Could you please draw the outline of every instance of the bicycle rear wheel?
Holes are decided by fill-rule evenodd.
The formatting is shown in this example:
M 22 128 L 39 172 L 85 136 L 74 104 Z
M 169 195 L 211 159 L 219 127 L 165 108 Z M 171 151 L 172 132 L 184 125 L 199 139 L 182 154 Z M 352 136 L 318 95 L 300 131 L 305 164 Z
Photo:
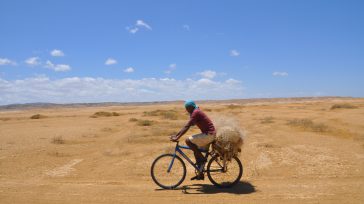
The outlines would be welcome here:
M 221 157 L 217 155 L 210 159 L 208 164 L 207 167 L 207 174 L 210 181 L 216 186 L 222 188 L 226 188 L 231 187 L 239 182 L 241 178 L 243 173 L 243 169 L 242 165 L 240 161 L 237 157 L 233 157 L 230 161 L 226 161 L 226 172 L 224 169 L 223 160 L 219 158 Z
M 184 180 L 186 176 L 186 168 L 185 164 L 182 160 L 181 158 L 176 155 L 172 154 L 163 154 L 156 158 L 152 164 L 151 169 L 151 175 L 153 180 L 156 184 L 162 188 L 167 189 L 171 189 L 175 188 L 181 184 Z

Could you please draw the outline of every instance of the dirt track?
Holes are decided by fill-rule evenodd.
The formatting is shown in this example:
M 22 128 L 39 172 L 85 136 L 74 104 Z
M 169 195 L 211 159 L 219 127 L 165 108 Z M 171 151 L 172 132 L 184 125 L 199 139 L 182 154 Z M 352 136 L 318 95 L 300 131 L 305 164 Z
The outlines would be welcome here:
M 218 203 L 227 202 L 244 203 L 364 203 L 364 99 L 322 99 L 306 101 L 276 102 L 266 101 L 252 102 L 248 104 L 212 103 L 201 104 L 201 109 L 213 117 L 223 116 L 236 118 L 247 133 L 241 157 L 244 168 L 243 180 L 232 189 L 216 189 L 208 180 L 192 182 L 188 179 L 194 175 L 192 169 L 188 169 L 187 179 L 178 190 L 161 190 L 150 179 L 150 165 L 155 157 L 170 150 L 174 145 L 168 141 L 167 136 L 178 130 L 188 118 L 180 104 L 137 106 L 38 109 L 0 112 L 0 203 Z M 97 111 L 118 112 L 120 116 L 90 118 Z M 331 110 L 331 105 L 348 103 L 357 107 L 352 109 L 342 108 Z M 38 113 L 47 117 L 39 119 L 30 119 L 30 116 Z M 150 126 L 142 126 L 140 120 L 152 120 Z M 194 128 L 190 134 L 199 131 Z M 131 121 L 130 118 L 135 118 L 139 121 Z M 300 121 L 312 121 L 307 123 L 300 123 Z

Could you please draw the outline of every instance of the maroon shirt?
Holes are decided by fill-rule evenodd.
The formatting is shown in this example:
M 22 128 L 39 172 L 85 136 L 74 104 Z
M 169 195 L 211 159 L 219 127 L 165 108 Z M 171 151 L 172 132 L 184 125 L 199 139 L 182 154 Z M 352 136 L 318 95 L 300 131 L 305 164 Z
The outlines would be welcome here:
M 215 135 L 216 133 L 215 128 L 212 122 L 207 116 L 206 114 L 202 112 L 199 108 L 196 108 L 192 113 L 190 116 L 190 119 L 188 123 L 187 122 L 187 126 L 197 125 L 203 134 L 211 134 Z

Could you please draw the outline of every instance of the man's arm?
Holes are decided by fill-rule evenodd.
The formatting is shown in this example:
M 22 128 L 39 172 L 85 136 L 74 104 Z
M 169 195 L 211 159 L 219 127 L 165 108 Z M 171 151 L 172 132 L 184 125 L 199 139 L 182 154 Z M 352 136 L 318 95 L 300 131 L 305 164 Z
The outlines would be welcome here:
M 191 125 L 187 124 L 174 136 L 171 136 L 171 140 L 174 141 L 176 141 L 181 137 L 189 130 L 190 126 Z
M 186 124 L 175 136 L 171 136 L 171 141 L 176 141 L 186 133 L 192 125 L 194 125 L 196 121 L 196 115 L 194 114 L 192 114 L 189 121 Z

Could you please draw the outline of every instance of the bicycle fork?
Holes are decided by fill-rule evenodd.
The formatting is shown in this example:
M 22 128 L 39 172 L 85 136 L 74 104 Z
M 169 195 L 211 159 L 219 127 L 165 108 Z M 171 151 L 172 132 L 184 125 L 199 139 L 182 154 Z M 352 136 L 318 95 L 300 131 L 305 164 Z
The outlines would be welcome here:
M 172 159 L 170 164 L 169 165 L 168 170 L 167 168 L 167 173 L 170 173 L 171 170 L 175 159 L 176 158 L 176 154 L 175 153 Z

